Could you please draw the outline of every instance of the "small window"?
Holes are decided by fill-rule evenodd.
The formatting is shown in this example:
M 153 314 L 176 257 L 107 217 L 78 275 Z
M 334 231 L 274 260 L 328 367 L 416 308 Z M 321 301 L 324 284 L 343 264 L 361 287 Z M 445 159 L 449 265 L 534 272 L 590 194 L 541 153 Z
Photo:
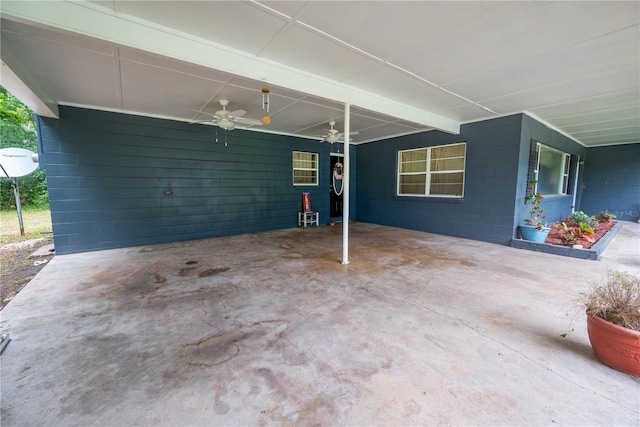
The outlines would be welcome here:
M 398 156 L 398 195 L 405 196 L 459 197 L 463 197 L 466 148 L 466 143 L 457 144 L 409 150 L 399 151 Z
M 569 178 L 571 163 L 571 155 L 539 143 L 537 143 L 537 159 L 534 172 L 534 179 L 537 180 L 537 186 L 535 191 L 545 195 L 565 195 L 569 193 Z
M 299 152 L 293 151 L 293 186 L 303 186 L 318 185 L 318 153 Z

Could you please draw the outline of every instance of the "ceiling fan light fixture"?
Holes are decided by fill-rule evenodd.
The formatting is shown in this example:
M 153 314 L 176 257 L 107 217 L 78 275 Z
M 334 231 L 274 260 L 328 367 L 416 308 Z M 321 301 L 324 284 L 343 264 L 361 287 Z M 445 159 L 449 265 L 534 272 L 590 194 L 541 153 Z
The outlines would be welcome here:
M 233 122 L 225 118 L 218 121 L 217 125 L 221 128 L 227 130 L 233 130 L 235 126 Z

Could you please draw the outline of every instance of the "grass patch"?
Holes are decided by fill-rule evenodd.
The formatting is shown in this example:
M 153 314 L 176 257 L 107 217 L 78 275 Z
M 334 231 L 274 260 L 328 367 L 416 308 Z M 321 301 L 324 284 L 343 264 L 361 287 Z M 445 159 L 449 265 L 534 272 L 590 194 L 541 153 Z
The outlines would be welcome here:
M 20 236 L 20 230 L 17 212 L 15 210 L 4 210 L 0 212 L 0 244 L 16 243 L 28 240 L 46 237 L 51 237 L 52 227 L 50 210 L 45 210 L 23 209 L 22 214 L 25 232 L 24 236 Z

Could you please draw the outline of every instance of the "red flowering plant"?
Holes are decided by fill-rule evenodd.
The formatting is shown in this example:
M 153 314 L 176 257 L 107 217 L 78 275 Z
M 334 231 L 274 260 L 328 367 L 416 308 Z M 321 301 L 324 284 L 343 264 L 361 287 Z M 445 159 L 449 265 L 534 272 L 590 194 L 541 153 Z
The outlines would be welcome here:
M 540 193 L 535 191 L 537 182 L 536 180 L 528 181 L 527 192 L 524 198 L 525 205 L 529 205 L 530 218 L 525 219 L 525 225 L 534 226 L 539 230 L 543 230 L 547 224 L 545 220 L 544 211 L 540 206 L 540 202 L 544 201 L 544 196 Z

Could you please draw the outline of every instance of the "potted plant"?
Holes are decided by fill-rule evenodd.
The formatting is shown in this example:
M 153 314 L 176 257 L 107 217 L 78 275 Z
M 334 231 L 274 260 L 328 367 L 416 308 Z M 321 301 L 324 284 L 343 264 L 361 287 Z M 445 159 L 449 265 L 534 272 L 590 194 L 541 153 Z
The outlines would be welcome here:
M 544 242 L 550 231 L 545 220 L 544 211 L 539 204 L 545 199 L 541 193 L 535 191 L 537 182 L 536 180 L 532 180 L 528 182 L 527 189 L 527 193 L 524 198 L 525 203 L 529 208 L 530 217 L 524 220 L 524 225 L 520 226 L 521 235 L 524 240 L 527 240 L 540 243 Z
M 640 377 L 640 278 L 627 273 L 609 271 L 605 279 L 600 283 L 591 285 L 590 290 L 583 295 L 583 302 L 586 308 L 588 334 L 594 353 L 598 359 L 607 365 L 617 370 Z

